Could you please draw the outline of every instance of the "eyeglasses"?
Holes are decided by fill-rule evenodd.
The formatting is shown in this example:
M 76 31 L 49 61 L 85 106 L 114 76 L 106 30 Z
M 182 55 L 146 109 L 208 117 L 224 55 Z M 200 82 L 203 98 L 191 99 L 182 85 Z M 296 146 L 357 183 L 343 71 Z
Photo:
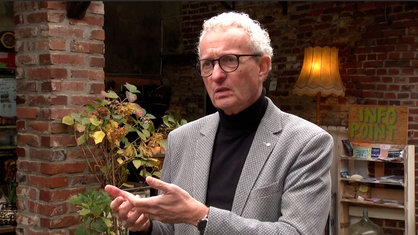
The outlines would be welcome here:
M 208 77 L 213 74 L 212 73 L 214 68 L 215 62 L 216 60 L 218 63 L 220 68 L 226 73 L 230 73 L 236 71 L 239 66 L 239 58 L 245 56 L 258 57 L 262 55 L 258 54 L 225 54 L 227 55 L 223 55 L 217 59 L 203 59 L 199 60 L 196 66 L 196 68 L 199 74 L 203 77 Z

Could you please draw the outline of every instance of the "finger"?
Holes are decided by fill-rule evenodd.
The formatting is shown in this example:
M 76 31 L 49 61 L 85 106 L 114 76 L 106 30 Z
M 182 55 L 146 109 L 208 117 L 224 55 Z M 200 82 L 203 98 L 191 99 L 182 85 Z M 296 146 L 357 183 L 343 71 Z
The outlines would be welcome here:
M 129 194 L 130 195 L 134 195 L 126 191 L 120 189 L 112 185 L 106 185 L 105 187 L 105 191 L 112 197 L 114 198 L 119 197 L 127 198 Z
M 114 199 L 110 204 L 110 208 L 114 211 L 118 211 L 119 206 L 126 200 L 121 197 L 118 197 Z
M 155 189 L 160 190 L 164 192 L 167 192 L 169 190 L 170 186 L 171 185 L 163 181 L 156 178 L 151 177 L 147 177 L 146 180 L 147 184 L 151 187 Z
M 123 225 L 127 228 L 132 227 L 130 226 L 135 226 L 136 224 L 141 222 L 141 217 L 142 213 L 138 210 L 137 209 L 133 209 L 128 212 L 130 213 L 128 213 L 125 221 L 123 221 Z
M 107 185 L 105 186 L 105 190 L 111 197 L 115 198 L 119 196 L 122 196 L 122 193 L 120 189 L 112 185 Z
M 125 218 L 129 218 L 132 210 L 135 210 L 133 204 L 128 201 L 130 200 L 125 200 L 127 201 L 124 201 L 120 207 L 120 214 L 126 215 L 125 216 Z
M 127 228 L 131 231 L 146 231 L 149 227 L 151 222 L 148 217 L 144 214 L 143 214 L 139 216 L 139 217 L 132 226 L 131 226 Z

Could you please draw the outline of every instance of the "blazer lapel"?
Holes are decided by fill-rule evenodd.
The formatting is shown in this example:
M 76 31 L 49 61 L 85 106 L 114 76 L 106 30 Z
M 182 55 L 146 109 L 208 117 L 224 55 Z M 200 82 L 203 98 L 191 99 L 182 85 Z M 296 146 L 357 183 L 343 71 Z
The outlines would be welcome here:
M 277 112 L 279 110 L 273 106 L 271 100 L 269 100 L 269 104 L 266 113 L 261 122 L 257 131 L 250 149 L 239 180 L 236 191 L 232 208 L 232 212 L 241 215 L 253 187 L 257 179 L 265 164 L 265 161 L 269 158 L 272 151 L 277 143 L 278 139 L 276 135 L 281 129 L 280 119 L 276 118 L 281 116 Z
M 219 122 L 219 117 L 217 113 L 210 117 L 207 123 L 202 127 L 201 132 L 201 136 L 196 140 L 195 157 L 194 164 L 189 165 L 192 166 L 194 165 L 194 169 L 193 194 L 194 198 L 203 203 L 206 203 L 207 186 L 211 161 L 213 146 Z

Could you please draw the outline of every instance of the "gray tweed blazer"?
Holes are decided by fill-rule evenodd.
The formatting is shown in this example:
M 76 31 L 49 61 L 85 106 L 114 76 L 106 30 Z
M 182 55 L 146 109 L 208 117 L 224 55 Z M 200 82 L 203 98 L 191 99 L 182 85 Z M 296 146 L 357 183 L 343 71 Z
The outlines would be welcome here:
M 318 235 L 323 233 L 330 208 L 331 196 L 331 186 L 329 169 L 332 161 L 332 154 L 333 142 L 332 138 L 326 131 L 311 123 L 294 115 L 283 112 L 269 99 L 267 110 L 257 130 L 238 183 L 231 211 L 210 207 L 205 235 L 279 234 L 288 235 L 299 234 Z M 189 123 L 171 132 L 168 139 L 166 155 L 163 167 L 162 180 L 179 186 L 188 192 L 196 199 L 205 203 L 212 149 L 219 121 L 219 114 L 215 113 Z M 157 221 L 153 221 L 153 234 L 175 234 L 179 235 L 200 234 L 195 226 L 185 224 L 163 224 Z

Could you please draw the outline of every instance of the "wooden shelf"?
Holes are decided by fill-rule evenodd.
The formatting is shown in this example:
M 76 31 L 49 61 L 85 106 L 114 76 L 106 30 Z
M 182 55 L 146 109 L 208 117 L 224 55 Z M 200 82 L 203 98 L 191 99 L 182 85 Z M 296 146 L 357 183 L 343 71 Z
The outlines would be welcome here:
M 374 162 L 391 163 L 396 163 L 403 164 L 404 162 L 405 161 L 401 158 L 395 158 L 391 159 L 383 160 L 376 158 L 363 158 L 353 157 L 342 155 L 341 157 L 340 155 L 340 160 L 346 160 L 359 161 Z
M 415 210 L 409 208 L 415 208 L 415 145 L 405 145 L 403 158 L 390 159 L 358 158 L 341 155 L 338 158 L 338 171 L 340 174 L 338 178 L 338 235 L 347 235 L 349 227 L 352 217 L 361 217 L 363 210 L 367 210 L 369 217 L 403 221 L 405 225 L 405 234 L 410 234 L 415 233 Z M 387 175 L 391 167 L 395 166 L 401 170 L 403 170 L 403 174 L 394 177 L 404 179 L 401 181 L 392 181 L 384 179 L 391 175 Z M 353 175 L 359 175 L 364 178 L 357 180 L 349 178 Z M 390 165 L 394 163 L 398 165 Z
M 341 181 L 346 181 L 350 183 L 355 183 L 372 184 L 390 185 L 403 187 L 405 186 L 403 182 L 387 182 L 389 181 L 384 182 L 378 179 L 374 180 L 376 181 L 368 180 L 353 180 L 345 178 L 340 178 Z
M 355 204 L 361 206 L 359 205 L 363 205 L 377 207 L 391 208 L 404 209 L 404 206 L 399 204 L 388 204 L 376 202 L 364 200 L 350 199 L 341 199 L 340 202 L 347 203 Z

